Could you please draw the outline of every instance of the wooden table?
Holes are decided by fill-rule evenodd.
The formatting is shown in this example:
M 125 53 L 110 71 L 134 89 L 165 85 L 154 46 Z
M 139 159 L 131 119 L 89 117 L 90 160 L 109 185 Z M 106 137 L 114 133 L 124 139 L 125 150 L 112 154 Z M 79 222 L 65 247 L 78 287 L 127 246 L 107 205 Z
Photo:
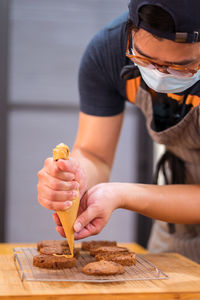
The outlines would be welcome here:
M 116 299 L 123 300 L 136 299 L 140 300 L 145 299 L 185 299 L 200 299 L 200 266 L 184 257 L 174 253 L 158 254 L 151 254 L 137 244 L 121 244 L 138 253 L 143 253 L 146 259 L 154 264 L 169 276 L 169 279 L 162 280 L 142 281 L 135 281 L 104 283 L 89 283 L 77 282 L 73 283 L 67 282 L 41 282 L 21 281 L 15 266 L 12 253 L 12 248 L 24 246 L 31 247 L 36 246 L 32 244 L 20 245 L 22 244 L 0 244 L 0 300 L 6 300 L 10 299 L 17 300 L 35 299 L 42 300 L 62 300 L 66 299 L 73 300 L 98 300 L 102 299 L 107 300 L 112 300 Z

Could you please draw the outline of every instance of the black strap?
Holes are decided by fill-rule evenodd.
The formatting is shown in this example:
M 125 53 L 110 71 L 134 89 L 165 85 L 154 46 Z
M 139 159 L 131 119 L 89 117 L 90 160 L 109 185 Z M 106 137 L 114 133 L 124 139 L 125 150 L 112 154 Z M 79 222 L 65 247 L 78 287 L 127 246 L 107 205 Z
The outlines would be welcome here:
M 161 170 L 164 176 L 165 184 L 184 184 L 185 180 L 185 166 L 183 161 L 171 152 L 168 149 L 162 156 L 158 162 L 156 168 L 153 178 L 153 184 L 158 184 L 158 177 Z M 175 232 L 175 224 L 168 223 L 169 230 L 170 234 Z M 170 178 L 168 178 L 167 169 L 170 170 Z
M 153 184 L 157 184 L 159 182 L 158 181 L 159 172 L 162 170 L 164 177 L 165 180 L 165 184 L 184 184 L 185 180 L 185 166 L 183 160 L 182 160 L 174 154 L 168 150 L 162 155 L 162 156 L 158 162 L 156 168 L 153 178 Z M 171 174 L 169 179 L 167 175 L 167 170 L 168 169 L 169 169 Z M 168 164 L 168 168 L 167 167 L 167 163 Z
M 139 76 L 140 76 L 140 74 L 139 70 L 137 66 L 133 64 L 128 64 L 130 65 L 125 65 L 122 69 L 120 73 L 120 77 L 124 80 L 127 80 L 135 78 Z

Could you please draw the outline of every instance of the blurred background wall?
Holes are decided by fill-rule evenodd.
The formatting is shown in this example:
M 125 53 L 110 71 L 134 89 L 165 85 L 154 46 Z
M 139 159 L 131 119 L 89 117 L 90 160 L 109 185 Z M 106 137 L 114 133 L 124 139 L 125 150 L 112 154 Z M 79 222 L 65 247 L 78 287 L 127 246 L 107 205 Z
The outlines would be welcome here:
M 13 242 L 35 242 L 41 239 L 59 239 L 52 217 L 52 212 L 45 209 L 37 203 L 37 172 L 42 168 L 44 159 L 52 155 L 52 150 L 56 144 L 63 142 L 72 147 L 76 135 L 79 106 L 77 82 L 78 67 L 83 51 L 94 34 L 109 22 L 127 10 L 127 0 L 11 0 L 7 1 L 8 6 L 4 6 L 4 10 L 8 9 L 8 31 L 5 36 L 5 49 L 7 44 L 7 64 L 3 72 L 8 73 L 5 91 L 2 120 L 6 128 L 1 126 L 1 133 L 4 143 L 1 150 L 2 158 L 6 162 L 2 171 L 4 175 L 1 180 L 1 223 L 4 228 L 0 237 L 2 241 Z M 152 145 L 146 134 L 143 118 L 138 110 L 132 105 L 127 105 L 126 116 L 117 152 L 112 174 L 111 181 L 141 182 L 148 182 L 151 176 L 152 160 Z M 120 242 L 138 241 L 138 227 L 142 230 L 139 235 L 143 238 L 150 225 L 146 219 L 131 212 L 119 209 L 115 211 L 105 229 L 95 238 L 116 240 Z M 0 0 L 1 10 L 6 0 Z M 3 61 L 2 54 L 0 60 Z

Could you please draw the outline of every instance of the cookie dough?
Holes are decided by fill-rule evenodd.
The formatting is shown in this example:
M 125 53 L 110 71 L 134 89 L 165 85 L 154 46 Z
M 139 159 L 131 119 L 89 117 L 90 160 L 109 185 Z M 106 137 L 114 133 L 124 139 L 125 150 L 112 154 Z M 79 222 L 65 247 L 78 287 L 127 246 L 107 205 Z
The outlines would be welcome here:
M 70 153 L 69 148 L 68 146 L 63 143 L 60 143 L 60 144 L 56 146 L 57 147 L 53 149 L 53 160 L 63 159 L 66 160 L 68 159 Z

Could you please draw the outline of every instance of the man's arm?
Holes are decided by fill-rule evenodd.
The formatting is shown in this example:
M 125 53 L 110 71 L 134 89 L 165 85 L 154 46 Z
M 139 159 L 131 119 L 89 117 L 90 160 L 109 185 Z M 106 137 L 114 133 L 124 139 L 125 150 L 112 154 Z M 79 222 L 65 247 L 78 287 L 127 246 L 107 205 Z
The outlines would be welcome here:
M 172 223 L 185 224 L 200 224 L 200 185 L 163 185 L 163 186 L 143 184 L 132 184 L 126 183 L 123 188 L 121 195 L 121 207 L 135 211 L 151 218 L 160 220 Z
M 78 134 L 74 146 L 71 153 L 72 157 L 80 161 L 82 166 L 85 170 L 87 174 L 88 182 L 88 188 L 98 183 L 108 181 L 114 158 L 115 152 L 119 137 L 121 129 L 124 114 L 122 113 L 118 115 L 109 117 L 105 117 L 91 116 L 80 112 Z
M 85 204 L 81 213 L 78 217 L 74 226 L 75 232 L 76 230 L 75 238 L 78 239 L 84 238 L 99 233 L 104 227 L 108 221 L 113 211 L 118 208 L 123 208 L 131 210 L 152 218 L 172 223 L 183 224 L 200 224 L 200 214 L 199 210 L 200 206 L 200 185 L 172 185 L 160 186 L 144 184 L 124 183 L 114 183 L 112 182 L 99 184 L 91 188 L 81 201 Z M 54 218 L 58 226 L 58 231 L 63 236 L 63 232 L 58 219 Z

